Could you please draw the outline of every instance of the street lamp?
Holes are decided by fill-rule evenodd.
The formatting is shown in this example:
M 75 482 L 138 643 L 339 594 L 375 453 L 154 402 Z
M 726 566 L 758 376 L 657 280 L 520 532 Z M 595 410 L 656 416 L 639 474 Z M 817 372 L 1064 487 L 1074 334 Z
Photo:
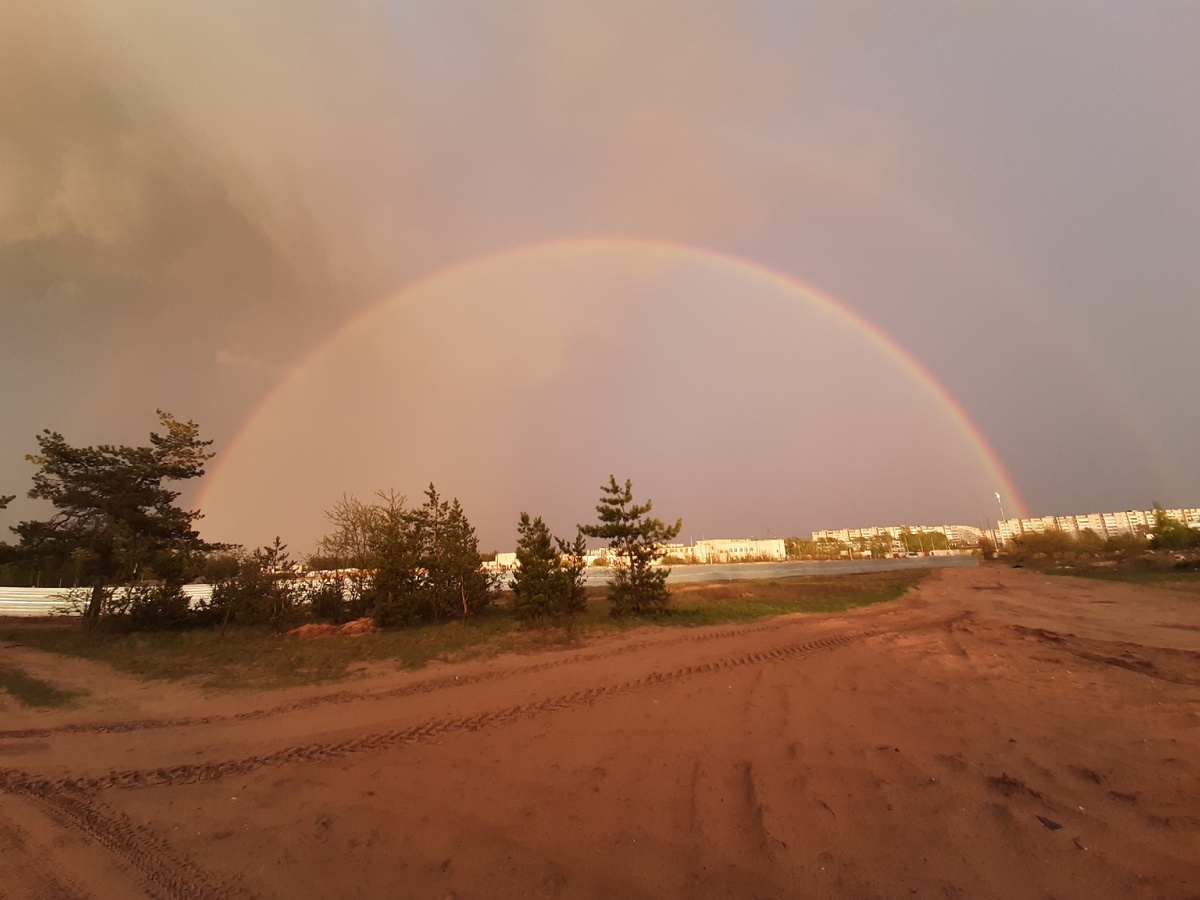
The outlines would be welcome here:
M 1006 518 L 1003 508 L 1000 492 L 995 492 L 995 496 L 1000 510 L 1000 522 L 998 522 L 998 538 L 1002 533 L 1002 523 Z

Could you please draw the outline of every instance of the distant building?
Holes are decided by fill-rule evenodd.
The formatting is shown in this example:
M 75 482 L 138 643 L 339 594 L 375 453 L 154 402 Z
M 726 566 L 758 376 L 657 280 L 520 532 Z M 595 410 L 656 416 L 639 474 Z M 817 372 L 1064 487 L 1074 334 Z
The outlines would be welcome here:
M 698 540 L 694 546 L 695 561 L 701 563 L 719 563 L 753 561 L 774 561 L 787 559 L 784 539 L 728 539 Z
M 950 546 L 977 546 L 984 533 L 982 529 L 967 525 L 892 525 L 817 531 L 812 532 L 812 541 L 817 542 L 833 542 L 851 544 L 889 539 L 893 544 L 900 545 L 904 533 L 917 535 L 926 534 L 942 534 Z
M 1001 520 L 998 524 L 998 534 L 1001 542 L 1006 542 L 1026 534 L 1041 534 L 1052 529 L 1076 535 L 1088 529 L 1100 537 L 1106 539 L 1124 535 L 1148 536 L 1153 533 L 1156 522 L 1155 510 L 1129 510 L 1127 511 L 1079 514 L 1075 515 L 1014 518 Z M 1163 510 L 1166 516 L 1193 528 L 1200 528 L 1200 508 L 1177 508 Z
M 678 561 L 687 564 L 706 564 L 753 561 L 774 561 L 786 559 L 786 548 L 783 539 L 714 539 L 698 541 L 694 544 L 670 543 L 661 545 L 663 558 L 669 560 L 668 565 Z M 588 565 L 608 565 L 616 553 L 608 548 L 592 550 L 584 557 Z

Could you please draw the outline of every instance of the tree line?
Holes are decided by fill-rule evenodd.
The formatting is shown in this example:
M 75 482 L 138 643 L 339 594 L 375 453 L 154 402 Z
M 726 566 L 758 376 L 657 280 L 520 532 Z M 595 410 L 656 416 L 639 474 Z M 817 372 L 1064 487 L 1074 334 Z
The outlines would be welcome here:
M 1091 529 L 1069 532 L 1052 528 L 1040 533 L 1025 533 L 1012 538 L 1005 549 L 1008 557 L 1018 562 L 1033 561 L 1041 558 L 1066 561 L 1104 556 L 1113 557 L 1129 556 L 1150 551 L 1180 552 L 1200 550 L 1200 529 L 1193 528 L 1169 515 L 1158 502 L 1153 503 L 1155 524 L 1148 534 L 1124 534 L 1102 537 Z
M 893 554 L 895 543 L 899 543 L 903 551 L 920 553 L 951 549 L 945 533 L 919 531 L 915 533 L 906 528 L 901 530 L 898 537 L 894 539 L 889 533 L 855 538 L 847 543 L 831 538 L 823 538 L 819 540 L 807 540 L 797 537 L 785 538 L 785 551 L 789 559 L 837 560 L 847 555 L 857 554 L 874 558 L 886 558 Z
M 308 563 L 319 577 L 297 580 L 294 562 L 282 541 L 249 551 L 234 545 L 204 541 L 195 527 L 201 511 L 181 509 L 173 483 L 200 477 L 213 454 L 195 423 L 158 410 L 161 431 L 151 432 L 148 446 L 71 446 L 60 433 L 47 430 L 37 436 L 39 452 L 26 458 L 37 467 L 28 497 L 49 501 L 56 511 L 48 519 L 24 521 L 13 527 L 17 544 L 0 543 L 0 577 L 9 582 L 57 582 L 81 590 L 84 624 L 156 628 L 251 625 L 283 630 L 307 618 L 338 623 L 367 616 L 383 627 L 472 618 L 498 604 L 501 594 L 498 576 L 484 567 L 476 533 L 457 498 L 445 499 L 431 483 L 418 506 L 392 491 L 380 491 L 367 503 L 347 494 L 326 513 L 331 528 Z M 518 522 L 517 568 L 505 607 L 522 621 L 570 620 L 587 607 L 583 563 L 588 536 L 605 540 L 616 563 L 608 590 L 613 615 L 656 613 L 669 608 L 668 570 L 658 566 L 664 544 L 680 532 L 682 521 L 669 525 L 649 516 L 652 503 L 636 504 L 630 480 L 602 485 L 596 524 L 580 525 L 571 541 L 554 536 L 541 518 L 521 512 Z M 184 594 L 183 585 L 197 579 L 213 584 L 212 600 L 193 606 Z M 0 496 L 2 509 L 14 496 Z

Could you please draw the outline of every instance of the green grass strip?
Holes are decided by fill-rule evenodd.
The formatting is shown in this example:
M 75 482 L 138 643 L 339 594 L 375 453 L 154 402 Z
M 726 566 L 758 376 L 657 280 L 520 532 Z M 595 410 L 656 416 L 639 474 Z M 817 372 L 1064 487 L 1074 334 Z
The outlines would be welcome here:
M 76 698 L 82 696 L 84 692 L 67 690 L 57 687 L 51 683 L 30 676 L 21 668 L 11 665 L 0 665 L 0 687 L 24 706 L 39 708 L 51 708 L 71 705 Z
M 215 690 L 253 690 L 338 681 L 352 676 L 366 666 L 382 663 L 395 668 L 418 669 L 433 661 L 461 661 L 507 653 L 528 653 L 569 646 L 581 639 L 648 626 L 665 628 L 731 624 L 796 613 L 832 613 L 897 599 L 929 573 L 926 569 L 817 578 L 803 577 L 674 586 L 671 612 L 648 618 L 611 618 L 604 588 L 589 589 L 588 609 L 577 617 L 569 633 L 559 621 L 522 626 L 502 607 L 489 610 L 466 624 L 457 621 L 393 629 L 367 635 L 306 640 L 286 639 L 259 629 L 231 627 L 226 631 L 199 629 L 178 632 L 88 633 L 77 627 L 28 627 L 0 632 L 2 638 L 39 649 L 99 661 L 138 678 L 190 682 Z
M 1200 593 L 1200 571 L 1193 568 L 1164 568 L 1142 569 L 1094 568 L 1080 567 L 1059 567 L 1043 569 L 1047 574 L 1088 578 L 1099 580 L 1165 588 L 1188 593 Z

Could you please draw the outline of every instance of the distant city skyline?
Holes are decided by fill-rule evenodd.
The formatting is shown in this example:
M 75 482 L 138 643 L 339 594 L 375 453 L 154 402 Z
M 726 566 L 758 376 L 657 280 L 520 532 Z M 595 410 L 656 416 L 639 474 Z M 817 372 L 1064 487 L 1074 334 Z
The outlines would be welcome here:
M 962 524 L 921 524 L 862 526 L 851 528 L 814 530 L 811 534 L 812 541 L 831 540 L 845 543 L 887 535 L 895 539 L 906 530 L 914 534 L 935 532 L 945 535 L 950 542 L 968 537 L 976 539 L 984 535 L 1007 541 L 1025 534 L 1039 534 L 1054 530 L 1075 534 L 1090 530 L 1103 539 L 1129 534 L 1148 534 L 1153 532 L 1158 511 L 1154 509 L 1130 510 L 1063 515 L 1027 516 L 998 519 L 994 526 L 988 523 L 977 526 Z M 1161 509 L 1162 514 L 1193 528 L 1200 528 L 1200 508 L 1175 507 Z

